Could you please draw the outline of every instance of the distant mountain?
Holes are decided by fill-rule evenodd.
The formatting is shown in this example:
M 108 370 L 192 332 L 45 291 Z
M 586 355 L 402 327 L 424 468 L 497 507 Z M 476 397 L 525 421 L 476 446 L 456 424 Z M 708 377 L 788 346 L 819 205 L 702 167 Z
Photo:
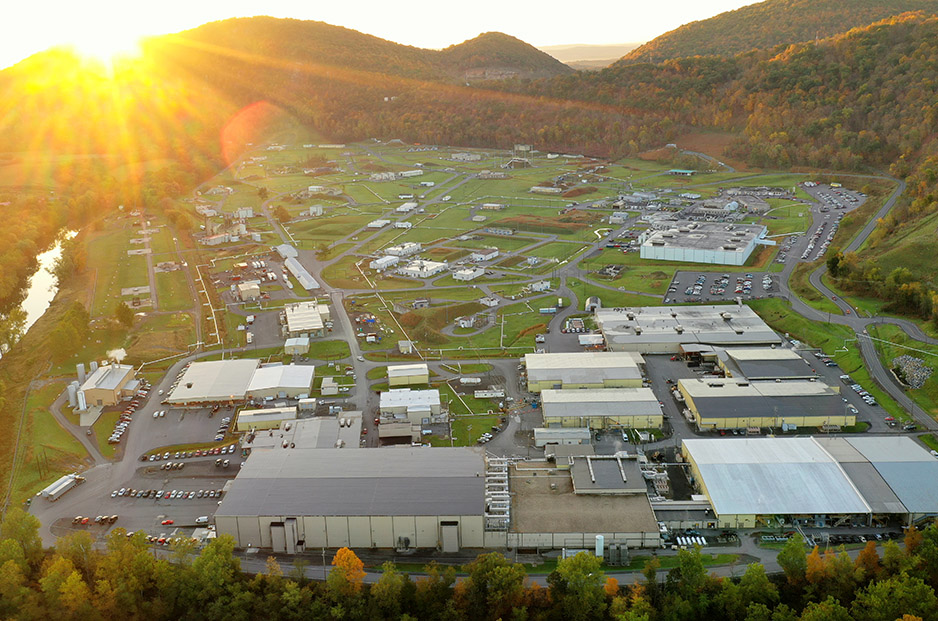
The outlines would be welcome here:
M 923 11 L 928 14 L 938 13 L 938 0 L 768 0 L 724 13 L 709 19 L 686 24 L 641 46 L 624 56 L 620 62 L 627 63 L 660 62 L 667 59 L 701 55 L 733 55 L 755 49 L 768 49 L 780 44 L 788 44 L 824 38 L 910 11 Z
M 546 46 L 540 46 L 539 49 L 567 65 L 577 67 L 581 65 L 587 65 L 593 68 L 599 66 L 607 66 L 641 45 L 640 42 L 630 43 L 601 45 L 587 44 L 577 44 Z
M 496 32 L 483 33 L 475 38 L 447 48 L 440 53 L 443 67 L 451 73 L 461 71 L 467 78 L 482 79 L 496 79 L 509 77 L 532 78 L 540 78 L 569 73 L 571 69 L 552 56 L 514 37 Z

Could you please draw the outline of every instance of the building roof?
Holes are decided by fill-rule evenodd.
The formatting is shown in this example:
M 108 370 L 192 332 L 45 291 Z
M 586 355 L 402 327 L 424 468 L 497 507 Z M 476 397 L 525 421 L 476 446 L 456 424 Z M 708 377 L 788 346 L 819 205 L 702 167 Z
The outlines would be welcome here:
M 291 257 L 284 260 L 284 265 L 289 272 L 294 276 L 302 287 L 307 290 L 312 290 L 320 288 L 319 284 L 315 279 L 299 261 L 296 257 Z
M 281 244 L 275 248 L 281 257 L 285 259 L 298 256 L 298 252 L 294 247 L 288 244 Z
M 251 409 L 242 410 L 238 414 L 238 424 L 256 424 L 263 421 L 282 420 L 292 420 L 296 418 L 297 414 L 296 407 L 277 407 L 273 408 Z
M 604 308 L 595 310 L 595 318 L 610 346 L 632 344 L 636 345 L 697 343 L 714 345 L 777 344 L 781 342 L 780 338 L 752 309 L 744 305 L 713 305 L 709 306 L 672 306 L 613 308 Z
M 609 494 L 646 494 L 648 490 L 637 459 L 606 455 L 596 456 L 572 457 L 572 463 L 570 468 L 575 493 L 580 494 L 598 493 Z
M 635 358 L 630 352 L 577 352 L 576 353 L 538 354 L 525 354 L 525 362 L 529 381 L 536 382 L 560 379 L 565 383 L 599 383 L 604 380 L 641 379 L 641 373 Z
M 822 382 L 803 380 L 792 380 L 780 382 L 751 382 L 744 379 L 680 379 L 679 385 L 685 393 L 692 398 L 694 407 L 701 418 L 715 417 L 726 418 L 764 417 L 770 415 L 782 419 L 786 417 L 821 416 L 844 416 L 845 408 L 838 392 Z
M 790 349 L 778 348 L 774 349 L 758 347 L 759 348 L 728 349 L 717 353 L 725 365 L 733 371 L 735 375 L 753 379 L 800 378 L 816 376 L 810 364 L 796 352 Z
M 560 390 L 548 389 L 541 392 L 544 417 L 593 416 L 661 416 L 662 410 L 659 401 L 651 389 L 645 387 L 586 390 Z
M 440 406 L 440 395 L 439 390 L 435 389 L 421 390 L 412 390 L 408 388 L 401 388 L 399 389 L 392 389 L 381 393 L 379 407 L 382 410 L 399 407 L 415 408 L 435 406 Z
M 387 372 L 388 378 L 405 377 L 415 375 L 429 375 L 429 369 L 427 363 L 420 363 L 418 364 L 396 365 L 389 365 L 387 368 Z
M 849 438 L 845 440 L 868 460 L 910 513 L 938 513 L 938 460 L 908 436 L 878 436 L 863 438 Z
M 300 347 L 304 346 L 308 347 L 310 343 L 310 339 L 307 337 L 293 337 L 285 340 L 285 347 Z
M 193 362 L 185 372 L 176 387 L 165 401 L 171 403 L 192 403 L 243 399 L 260 361 L 253 359 L 243 359 L 201 362 Z
M 428 449 L 422 448 L 377 449 L 352 451 L 345 449 L 271 449 L 254 451 L 232 484 L 215 516 L 449 516 L 482 515 L 484 507 L 485 466 L 482 449 L 445 447 Z
M 319 309 L 319 305 L 316 300 L 286 305 L 284 310 L 286 315 L 287 326 L 288 332 L 297 332 L 318 331 L 324 329 L 324 323 Z
M 252 449 L 265 448 L 273 448 L 282 450 L 316 448 L 320 449 L 333 448 L 341 441 L 345 449 L 359 448 L 359 440 L 361 436 L 362 416 L 360 411 L 342 412 L 342 417 L 316 417 L 282 422 L 278 429 L 258 431 L 249 445 Z M 340 423 L 343 419 L 349 422 L 347 426 Z
M 697 466 L 703 479 L 713 508 L 718 515 L 867 514 L 871 509 L 839 464 L 813 438 L 761 438 L 725 439 L 687 439 L 683 441 L 684 450 Z
M 122 388 L 132 376 L 134 371 L 134 366 L 113 363 L 101 366 L 89 376 L 85 380 L 80 389 L 84 391 L 93 389 L 114 390 Z
M 292 364 L 288 365 L 275 365 L 259 367 L 255 372 L 247 388 L 248 394 L 258 391 L 276 389 L 303 389 L 308 390 L 312 386 L 315 369 L 314 365 L 301 365 Z
M 710 222 L 695 222 L 682 220 L 671 223 L 671 228 L 647 232 L 641 246 L 672 247 L 687 249 L 745 253 L 756 240 L 765 236 L 767 229 L 764 225 Z
M 591 441 L 591 432 L 589 428 L 572 428 L 568 427 L 550 428 L 539 427 L 534 429 L 534 435 L 535 439 L 577 439 Z

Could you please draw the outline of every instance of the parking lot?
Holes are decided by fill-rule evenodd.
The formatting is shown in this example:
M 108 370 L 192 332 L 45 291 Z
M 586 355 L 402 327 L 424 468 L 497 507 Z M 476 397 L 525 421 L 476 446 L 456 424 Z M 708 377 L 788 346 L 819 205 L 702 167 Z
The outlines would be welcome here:
M 778 293 L 778 275 L 765 272 L 732 272 L 714 273 L 679 271 L 674 276 L 664 300 L 665 303 L 679 302 L 704 303 L 730 301 L 740 298 L 744 300 L 759 299 Z

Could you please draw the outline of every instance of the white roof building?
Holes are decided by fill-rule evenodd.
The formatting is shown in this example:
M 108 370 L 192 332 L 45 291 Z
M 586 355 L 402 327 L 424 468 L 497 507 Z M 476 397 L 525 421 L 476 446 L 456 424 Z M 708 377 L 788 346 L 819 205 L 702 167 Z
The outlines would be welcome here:
M 486 248 L 473 252 L 470 256 L 470 260 L 482 262 L 492 260 L 499 256 L 499 250 L 496 248 Z
M 398 264 L 400 260 L 400 257 L 387 255 L 373 260 L 369 264 L 369 268 L 374 270 L 381 271 L 385 270 Z
M 596 309 L 594 317 L 606 340 L 608 348 L 614 351 L 634 351 L 644 353 L 678 353 L 682 344 L 699 344 L 729 346 L 781 344 L 781 339 L 752 309 L 744 305 L 722 305 L 718 306 L 673 306 L 608 308 Z
M 381 228 L 390 224 L 390 220 L 384 219 L 377 219 L 367 224 L 365 228 L 373 229 L 377 229 Z
M 256 370 L 247 388 L 246 396 L 253 399 L 270 397 L 291 398 L 309 394 L 313 381 L 315 370 L 314 365 L 274 365 L 261 367 Z
M 441 262 L 417 260 L 411 262 L 397 271 L 402 275 L 417 278 L 428 278 L 441 273 L 448 269 L 448 264 L 445 262 Z
M 674 227 L 666 230 L 649 230 L 639 237 L 641 258 L 646 259 L 665 260 L 742 266 L 759 243 L 775 244 L 764 240 L 768 228 L 763 225 L 728 224 L 727 223 L 678 221 L 674 223 Z
M 557 388 L 616 388 L 641 386 L 642 375 L 639 365 L 643 362 L 642 358 L 629 352 L 579 352 L 575 353 L 560 353 L 528 354 L 524 356 L 529 390 L 534 391 Z
M 195 404 L 243 400 L 254 373 L 260 362 L 254 359 L 243 359 L 241 360 L 232 360 L 193 362 L 186 370 L 175 388 L 166 399 L 167 403 L 175 405 Z
M 384 250 L 384 253 L 391 256 L 404 257 L 419 253 L 422 249 L 422 245 L 420 243 L 410 242 L 405 242 L 399 245 L 390 247 Z
M 294 276 L 302 287 L 307 290 L 313 290 L 321 287 L 315 279 L 295 257 L 285 259 L 284 265 L 289 272 Z
M 324 320 L 327 320 L 324 315 L 328 316 L 328 307 L 314 300 L 292 304 L 285 306 L 284 311 L 286 318 L 286 324 L 288 333 L 293 334 L 321 334 L 324 329 Z
M 475 279 L 484 275 L 485 271 L 484 268 L 476 267 L 474 268 L 466 268 L 458 270 L 453 273 L 453 278 L 458 281 L 470 281 Z
M 384 418 L 406 419 L 413 423 L 420 424 L 423 420 L 440 414 L 441 410 L 440 391 L 435 389 L 425 390 L 412 390 L 408 388 L 398 388 L 381 393 L 379 401 L 379 410 Z

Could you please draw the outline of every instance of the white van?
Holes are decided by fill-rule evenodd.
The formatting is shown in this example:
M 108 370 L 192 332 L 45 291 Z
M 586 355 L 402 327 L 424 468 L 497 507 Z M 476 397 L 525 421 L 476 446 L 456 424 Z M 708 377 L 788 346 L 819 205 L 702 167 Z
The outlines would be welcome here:
M 198 525 L 203 525 L 208 524 L 209 520 L 209 516 L 201 516 L 197 518 L 196 517 L 195 523 Z

